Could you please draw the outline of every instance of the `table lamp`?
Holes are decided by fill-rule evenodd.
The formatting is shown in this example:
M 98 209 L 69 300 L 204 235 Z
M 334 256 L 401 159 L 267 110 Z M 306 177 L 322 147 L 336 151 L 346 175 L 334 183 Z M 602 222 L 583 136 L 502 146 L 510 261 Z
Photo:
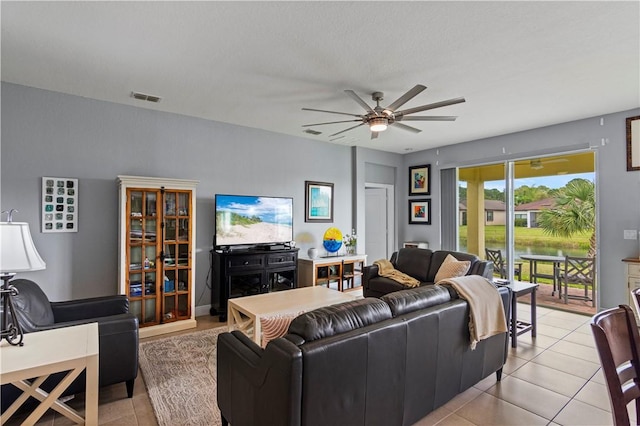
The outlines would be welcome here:
M 23 345 L 23 332 L 19 324 L 15 319 L 15 310 L 12 300 L 12 296 L 16 296 L 18 292 L 16 288 L 10 285 L 9 281 L 19 272 L 42 270 L 46 268 L 46 264 L 39 255 L 33 243 L 28 223 L 13 222 L 12 216 L 16 209 L 2 212 L 8 214 L 7 222 L 0 222 L 0 278 L 3 282 L 0 291 L 2 302 L 2 307 L 0 343 L 4 338 L 12 345 Z

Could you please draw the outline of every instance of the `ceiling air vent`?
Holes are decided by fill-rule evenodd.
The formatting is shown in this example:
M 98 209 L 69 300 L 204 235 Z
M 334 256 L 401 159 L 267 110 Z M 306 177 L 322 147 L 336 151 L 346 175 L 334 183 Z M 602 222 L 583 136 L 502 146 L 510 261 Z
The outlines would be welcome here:
M 310 129 L 307 129 L 302 132 L 304 132 L 311 135 L 320 135 L 322 132 Z
M 138 92 L 131 92 L 131 97 L 135 98 L 136 99 L 150 102 L 154 103 L 158 103 L 161 99 L 161 97 L 153 95 L 146 94 Z

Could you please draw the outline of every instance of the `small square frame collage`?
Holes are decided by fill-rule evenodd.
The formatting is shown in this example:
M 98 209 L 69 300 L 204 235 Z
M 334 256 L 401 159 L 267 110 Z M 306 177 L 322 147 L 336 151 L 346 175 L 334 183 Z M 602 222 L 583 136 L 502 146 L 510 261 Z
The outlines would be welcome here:
M 42 177 L 42 233 L 69 232 L 77 232 L 78 216 L 78 179 L 68 178 Z

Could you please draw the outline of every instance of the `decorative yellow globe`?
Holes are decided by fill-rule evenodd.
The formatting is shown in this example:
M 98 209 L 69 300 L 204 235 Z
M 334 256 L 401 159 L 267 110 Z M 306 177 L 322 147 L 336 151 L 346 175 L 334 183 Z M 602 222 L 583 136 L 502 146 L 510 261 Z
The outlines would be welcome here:
M 325 231 L 323 238 L 323 245 L 327 252 L 333 253 L 338 251 L 342 245 L 343 236 L 340 230 L 334 227 L 330 227 Z

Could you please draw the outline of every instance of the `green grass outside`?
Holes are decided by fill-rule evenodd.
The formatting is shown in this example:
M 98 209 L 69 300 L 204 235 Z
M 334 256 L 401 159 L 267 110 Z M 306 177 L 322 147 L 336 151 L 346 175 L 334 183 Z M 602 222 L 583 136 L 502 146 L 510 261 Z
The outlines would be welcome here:
M 589 246 L 590 233 L 586 232 L 574 235 L 570 238 L 553 236 L 547 234 L 540 228 L 514 227 L 514 238 L 517 244 L 531 247 L 542 246 L 556 247 L 562 249 L 570 248 L 588 250 Z M 485 242 L 505 245 L 505 235 L 506 231 L 504 225 L 493 225 L 491 226 L 485 226 Z M 459 239 L 467 241 L 467 226 L 459 226 Z
M 552 236 L 547 234 L 540 228 L 534 228 L 516 227 L 514 238 L 517 244 L 532 247 L 555 247 L 559 249 L 579 249 L 588 250 L 589 244 L 590 234 L 587 232 L 575 235 L 570 238 Z M 485 243 L 505 246 L 505 234 L 506 230 L 504 225 L 494 225 L 492 226 L 485 226 Z M 530 267 L 528 261 L 521 261 L 515 258 L 515 262 L 522 262 L 522 268 L 521 281 L 529 281 L 530 277 Z M 553 274 L 553 264 L 545 263 L 540 262 L 537 267 L 538 273 L 547 274 Z M 467 238 L 467 226 L 459 226 L 459 236 L 461 240 L 466 242 Z M 537 282 L 541 283 L 552 284 L 552 280 L 549 279 L 539 278 Z

